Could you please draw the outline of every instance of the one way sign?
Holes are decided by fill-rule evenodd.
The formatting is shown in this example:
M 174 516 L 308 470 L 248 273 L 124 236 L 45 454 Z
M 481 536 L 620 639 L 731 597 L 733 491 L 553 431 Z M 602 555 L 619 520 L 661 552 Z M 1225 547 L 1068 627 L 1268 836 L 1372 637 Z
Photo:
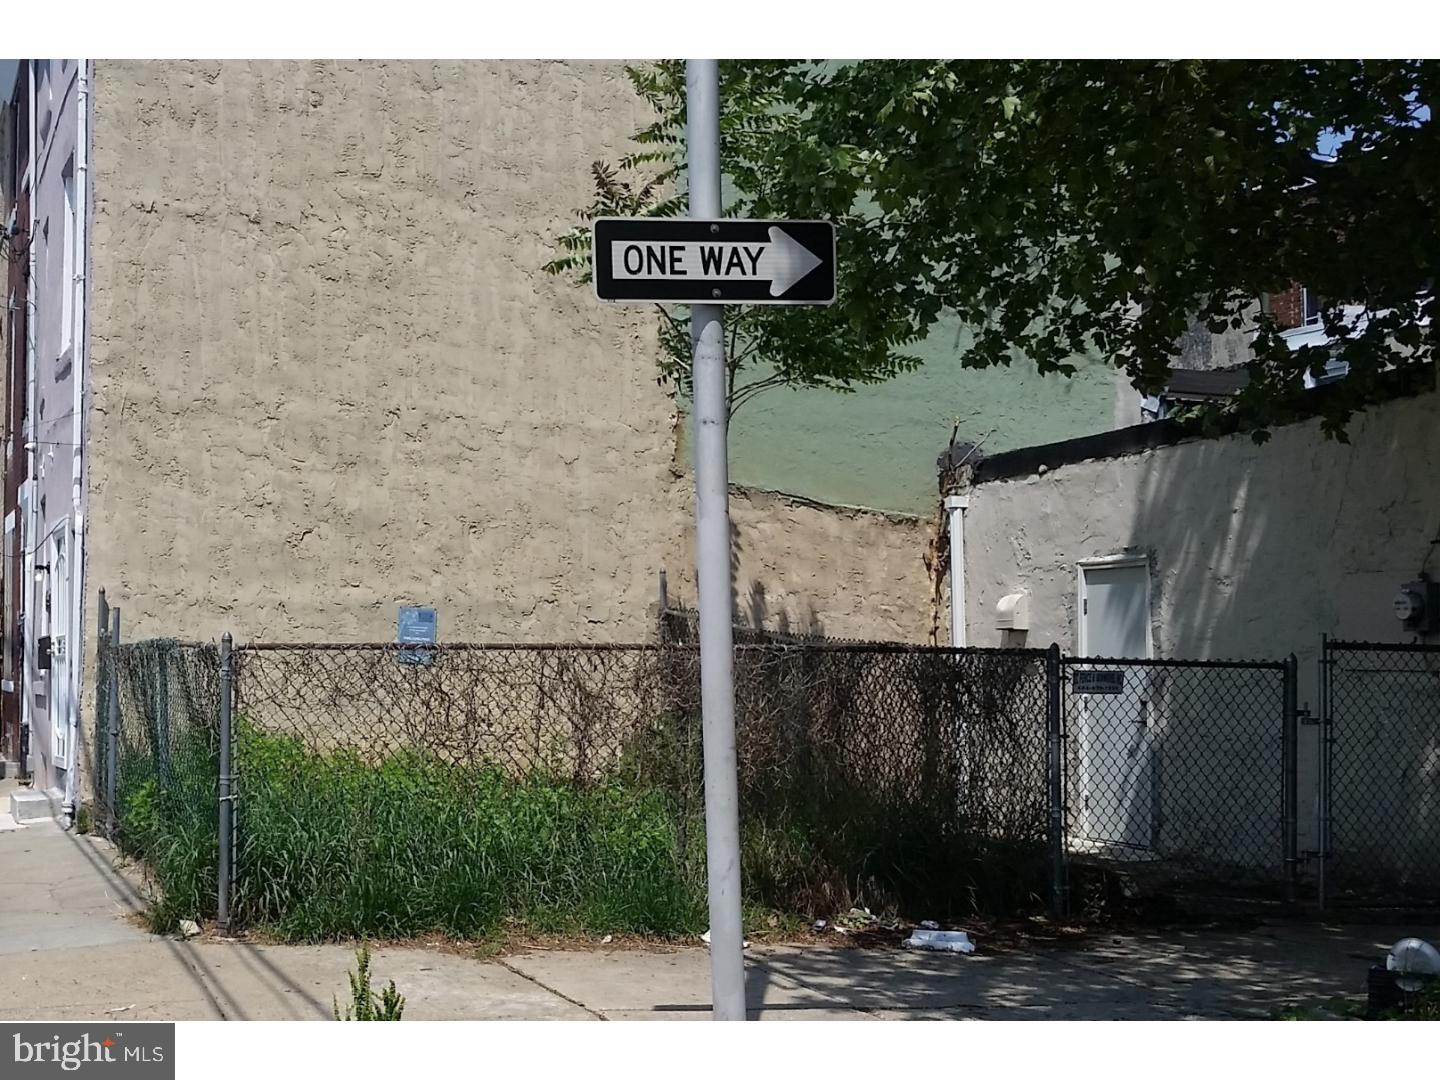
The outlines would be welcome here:
M 594 222 L 594 283 L 598 298 L 608 301 L 731 304 L 829 304 L 835 300 L 835 240 L 833 224 L 819 221 L 789 221 L 601 218 Z

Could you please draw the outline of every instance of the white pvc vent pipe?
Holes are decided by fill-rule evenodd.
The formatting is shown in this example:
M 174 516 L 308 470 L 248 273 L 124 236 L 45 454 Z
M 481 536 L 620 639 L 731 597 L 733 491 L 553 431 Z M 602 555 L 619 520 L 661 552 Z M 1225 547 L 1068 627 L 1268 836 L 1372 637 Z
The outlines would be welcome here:
M 952 647 L 962 648 L 968 645 L 966 629 L 965 608 L 964 540 L 964 514 L 969 505 L 969 498 L 965 495 L 947 495 L 944 500 L 944 507 L 948 514 L 950 585 L 950 639 Z

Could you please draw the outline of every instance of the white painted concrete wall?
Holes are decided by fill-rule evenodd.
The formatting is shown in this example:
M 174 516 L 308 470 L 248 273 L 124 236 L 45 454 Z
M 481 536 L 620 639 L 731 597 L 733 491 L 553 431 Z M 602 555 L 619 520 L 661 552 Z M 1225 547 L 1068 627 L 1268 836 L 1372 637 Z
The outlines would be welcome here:
M 1323 439 L 1316 421 L 1278 429 L 1268 444 L 1256 445 L 1246 436 L 1191 442 L 1138 454 L 1059 466 L 1039 475 L 986 483 L 972 491 L 967 526 L 968 617 L 973 645 L 1001 644 L 994 605 L 1006 592 L 1031 591 L 1029 644 L 1076 646 L 1076 564 L 1083 559 L 1130 551 L 1151 556 L 1156 655 L 1177 658 L 1280 657 L 1293 650 L 1304 664 L 1314 660 L 1322 632 L 1354 639 L 1407 641 L 1390 608 L 1396 588 L 1420 571 L 1440 527 L 1440 396 L 1429 394 L 1387 404 L 1355 420 L 1348 445 Z M 1440 551 L 1435 551 L 1428 569 L 1440 574 Z
M 1037 475 L 984 483 L 973 489 L 966 524 L 967 617 L 972 645 L 1017 644 L 995 625 L 995 605 L 1006 593 L 1029 590 L 1031 626 L 1026 644 L 1077 649 L 1077 563 L 1084 559 L 1129 552 L 1148 555 L 1152 574 L 1152 622 L 1156 656 L 1167 658 L 1281 658 L 1293 651 L 1299 660 L 1299 703 L 1318 709 L 1320 635 L 1386 642 L 1410 641 L 1391 611 L 1396 588 L 1423 569 L 1440 573 L 1440 422 L 1440 395 L 1431 393 L 1386 404 L 1353 421 L 1348 445 L 1324 439 L 1316 421 L 1278 429 L 1264 446 L 1242 436 L 1196 441 L 1123 457 L 1062 465 Z M 1315 845 L 1316 728 L 1304 728 L 1300 737 L 1301 847 Z M 1399 733 L 1411 718 L 1395 714 L 1379 718 L 1367 738 L 1383 739 L 1394 730 L 1397 762 L 1411 760 Z M 1440 851 L 1440 824 L 1396 819 L 1396 827 L 1428 829 Z M 1427 694 L 1440 694 L 1440 670 L 1416 700 L 1424 710 Z M 1430 761 L 1434 782 L 1440 785 L 1440 763 Z

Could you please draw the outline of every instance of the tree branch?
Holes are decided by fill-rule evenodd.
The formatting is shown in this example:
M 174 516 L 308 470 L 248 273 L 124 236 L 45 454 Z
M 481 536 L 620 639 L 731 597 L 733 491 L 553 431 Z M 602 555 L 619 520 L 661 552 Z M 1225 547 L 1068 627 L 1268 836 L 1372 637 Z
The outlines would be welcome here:
M 789 380 L 783 374 L 773 374 L 743 385 L 738 391 L 732 393 L 729 414 L 732 418 L 741 406 L 755 397 L 767 390 L 777 386 L 786 385 Z

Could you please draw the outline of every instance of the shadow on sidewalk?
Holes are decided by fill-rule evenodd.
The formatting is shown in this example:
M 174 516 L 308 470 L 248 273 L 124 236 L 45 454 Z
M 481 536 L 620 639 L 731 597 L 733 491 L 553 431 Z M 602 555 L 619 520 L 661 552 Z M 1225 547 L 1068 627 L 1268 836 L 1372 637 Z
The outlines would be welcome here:
M 251 943 L 231 939 L 223 941 L 224 956 L 236 958 L 251 974 L 278 1006 L 293 1019 L 331 1019 L 331 1006 L 289 977 Z M 251 1019 L 236 993 L 227 988 L 225 975 L 194 945 L 167 936 L 151 934 L 152 939 L 162 942 L 220 1017 L 227 1020 Z M 99 844 L 109 845 L 107 841 L 85 838 L 62 828 L 62 834 L 110 889 L 114 890 L 132 915 L 144 915 L 148 902 L 125 877 L 96 849 Z

